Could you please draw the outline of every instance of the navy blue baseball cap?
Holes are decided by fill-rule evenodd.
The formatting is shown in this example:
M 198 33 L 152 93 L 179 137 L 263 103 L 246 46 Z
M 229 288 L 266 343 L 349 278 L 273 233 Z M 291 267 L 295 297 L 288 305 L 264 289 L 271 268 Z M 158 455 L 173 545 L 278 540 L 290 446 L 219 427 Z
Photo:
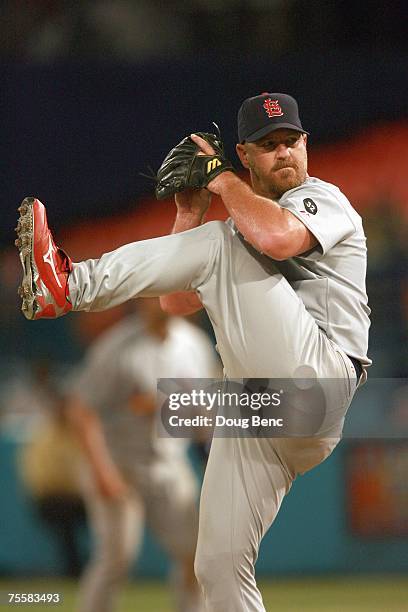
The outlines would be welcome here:
M 254 142 L 272 131 L 282 128 L 292 129 L 306 134 L 310 133 L 303 129 L 300 119 L 297 102 L 293 97 L 287 94 L 279 93 L 266 93 L 268 92 L 244 100 L 238 112 L 238 136 L 239 142 Z

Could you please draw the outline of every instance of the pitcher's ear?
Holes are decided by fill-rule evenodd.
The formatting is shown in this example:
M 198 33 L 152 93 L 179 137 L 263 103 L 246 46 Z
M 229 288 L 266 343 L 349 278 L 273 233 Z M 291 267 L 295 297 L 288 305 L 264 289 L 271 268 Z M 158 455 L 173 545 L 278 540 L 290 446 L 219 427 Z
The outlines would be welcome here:
M 243 167 L 248 169 L 249 168 L 249 164 L 245 144 L 240 143 L 236 145 L 236 151 L 239 158 Z

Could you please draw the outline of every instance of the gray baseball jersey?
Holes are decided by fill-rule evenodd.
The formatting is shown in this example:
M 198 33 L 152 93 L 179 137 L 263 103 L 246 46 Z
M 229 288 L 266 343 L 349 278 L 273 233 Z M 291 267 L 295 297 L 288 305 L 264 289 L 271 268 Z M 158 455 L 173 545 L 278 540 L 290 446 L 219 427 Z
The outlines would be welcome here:
M 319 326 L 346 354 L 359 360 L 363 366 L 370 366 L 371 360 L 367 357 L 368 341 L 368 331 L 370 326 L 368 301 L 365 285 L 367 250 L 365 237 L 361 218 L 338 187 L 317 178 L 309 177 L 302 185 L 286 192 L 279 201 L 279 205 L 289 210 L 313 233 L 319 244 L 312 250 L 299 256 L 282 261 L 275 261 L 276 266 L 289 283 Z M 234 227 L 233 221 L 228 220 L 229 224 Z
M 290 211 L 311 231 L 320 244 L 311 251 L 275 264 L 291 285 L 319 326 L 348 355 L 360 360 L 365 367 L 372 363 L 367 357 L 369 321 L 370 312 L 365 286 L 367 248 L 361 218 L 338 187 L 317 178 L 308 178 L 304 184 L 285 193 L 278 203 Z

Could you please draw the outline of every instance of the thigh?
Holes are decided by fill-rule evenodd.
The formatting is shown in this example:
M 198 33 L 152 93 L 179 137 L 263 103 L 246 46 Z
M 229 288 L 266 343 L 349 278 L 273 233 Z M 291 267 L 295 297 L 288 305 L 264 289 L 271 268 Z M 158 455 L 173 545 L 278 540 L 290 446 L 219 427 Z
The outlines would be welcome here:
M 142 494 L 146 510 L 146 517 L 147 523 L 155 536 L 171 557 L 181 559 L 194 556 L 196 546 L 198 527 L 198 484 L 192 469 L 187 459 L 181 458 L 172 458 L 164 463 L 158 462 L 150 467 L 150 483 L 143 486 Z
M 273 442 L 275 448 L 287 470 L 293 478 L 308 471 L 322 462 L 329 456 L 339 442 L 341 438 L 345 417 L 350 406 L 357 387 L 357 380 L 350 361 L 346 355 L 326 339 L 328 345 L 325 351 L 325 367 L 330 373 L 330 377 L 317 381 L 323 391 L 321 404 L 322 412 L 322 419 L 321 424 L 313 437 L 302 435 L 285 438 L 277 438 Z M 309 416 L 305 410 L 304 417 Z
M 114 500 L 103 498 L 97 491 L 92 481 L 87 482 L 83 482 L 84 498 L 87 513 L 99 555 L 105 556 L 111 556 L 129 559 L 137 555 L 141 545 L 144 521 L 144 510 L 141 498 L 131 486 L 127 497 Z
M 216 271 L 206 278 L 199 288 L 200 295 L 213 325 L 218 345 L 227 375 L 232 378 L 249 377 L 292 377 L 298 368 L 310 362 L 310 358 L 319 348 L 321 333 L 314 320 L 287 281 L 278 270 L 271 259 L 259 254 L 242 240 L 239 236 L 226 226 L 222 248 L 216 261 Z
M 69 290 L 74 310 L 99 311 L 111 308 L 128 300 L 139 297 L 156 297 L 177 291 L 194 291 L 215 269 L 218 256 L 222 249 L 225 230 L 225 223 L 213 221 L 191 230 L 179 233 L 127 244 L 109 253 L 105 253 L 100 259 L 83 261 L 74 265 L 69 278 Z

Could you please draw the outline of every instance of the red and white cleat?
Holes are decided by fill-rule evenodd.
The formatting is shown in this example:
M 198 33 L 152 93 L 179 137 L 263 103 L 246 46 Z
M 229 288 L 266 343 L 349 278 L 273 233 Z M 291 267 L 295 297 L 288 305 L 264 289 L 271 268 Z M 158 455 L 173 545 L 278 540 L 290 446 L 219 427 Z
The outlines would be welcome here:
M 20 214 L 16 230 L 18 237 L 15 242 L 20 252 L 20 258 L 24 273 L 22 283 L 19 289 L 19 294 L 22 298 L 22 312 L 27 319 L 56 318 L 70 311 L 72 307 L 69 296 L 68 279 L 69 273 L 72 269 L 72 261 L 60 248 L 55 245 L 52 235 L 48 227 L 45 207 L 38 199 L 31 197 L 26 197 L 18 209 Z

